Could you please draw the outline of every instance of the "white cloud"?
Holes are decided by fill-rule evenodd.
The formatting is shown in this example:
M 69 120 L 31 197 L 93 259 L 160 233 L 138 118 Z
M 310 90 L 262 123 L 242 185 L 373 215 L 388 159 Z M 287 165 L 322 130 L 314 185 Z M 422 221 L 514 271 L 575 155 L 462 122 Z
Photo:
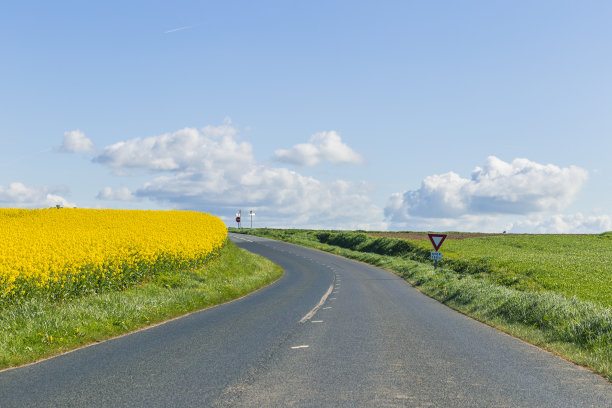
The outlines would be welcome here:
M 418 218 L 454 218 L 472 215 L 516 214 L 523 215 L 540 212 L 561 210 L 573 202 L 588 176 L 587 171 L 575 166 L 563 168 L 550 164 L 544 165 L 524 159 L 516 159 L 509 163 L 503 161 L 491 155 L 483 167 L 475 167 L 470 179 L 464 178 L 453 172 L 429 176 L 424 179 L 419 189 L 392 195 L 385 210 L 386 217 L 397 224 Z
M 456 217 L 447 218 L 407 217 L 401 220 L 394 220 L 390 225 L 391 229 L 396 230 L 427 231 L 461 231 L 484 232 L 501 232 L 507 229 L 507 223 L 500 217 L 496 215 L 464 215 Z
M 58 192 L 45 187 L 39 189 L 28 187 L 21 183 L 17 182 L 13 182 L 6 188 L 0 185 L 0 203 L 3 207 L 24 208 L 30 208 L 53 207 L 59 204 L 64 207 L 74 207 L 75 205 L 56 193 Z
M 94 145 L 92 141 L 88 138 L 87 138 L 83 132 L 77 129 L 78 130 L 69 131 L 64 133 L 64 137 L 63 144 L 59 148 L 59 150 L 67 152 L 88 153 L 94 152 Z
M 129 168 L 141 168 L 160 171 L 205 171 L 209 173 L 218 171 L 229 167 L 231 171 L 238 171 L 245 162 L 252 162 L 252 147 L 249 143 L 234 141 L 236 131 L 231 125 L 228 124 L 216 127 L 208 126 L 200 130 L 193 128 L 187 128 L 174 132 L 142 139 L 138 138 L 113 144 L 104 148 L 94 161 L 116 169 Z
M 372 203 L 367 185 L 338 180 L 329 184 L 286 168 L 275 168 L 256 162 L 251 143 L 239 140 L 237 131 L 228 119 L 222 126 L 208 126 L 202 129 L 188 128 L 154 137 L 128 140 L 108 146 L 94 158 L 95 162 L 108 166 L 118 173 L 130 174 L 130 169 L 143 169 L 156 174 L 136 190 L 104 188 L 98 195 L 98 199 L 127 201 L 146 198 L 165 207 L 208 211 L 221 217 L 232 225 L 235 211 L 242 208 L 244 221 L 248 223 L 248 210 L 255 210 L 254 226 L 267 226 L 385 230 L 390 226 L 394 229 L 501 232 L 599 232 L 612 228 L 610 216 L 555 215 L 550 217 L 542 213 L 561 210 L 573 201 L 587 178 L 587 171 L 574 166 L 563 168 L 553 165 L 543 165 L 521 158 L 508 163 L 490 156 L 483 166 L 475 168 L 470 178 L 464 178 L 453 172 L 427 177 L 418 190 L 393 194 L 385 210 L 386 222 L 381 208 Z M 317 154 L 302 154 L 303 163 L 315 163 L 308 157 L 331 161 L 330 157 L 324 158 L 317 142 L 302 150 L 315 149 Z
M 395 230 L 436 231 L 463 231 L 500 233 L 504 231 L 511 233 L 573 234 L 588 234 L 599 233 L 612 230 L 612 215 L 585 215 L 578 213 L 576 214 L 563 214 L 545 215 L 541 214 L 531 215 L 464 215 L 452 218 L 437 218 L 409 217 L 401 221 L 392 222 L 391 228 Z
M 268 226 L 310 226 L 319 225 L 331 228 L 386 229 L 386 224 L 382 220 L 382 209 L 374 205 L 359 185 L 339 180 L 329 185 L 313 178 L 303 176 L 287 169 L 266 167 L 257 164 L 238 179 L 223 179 L 224 183 L 211 184 L 198 173 L 182 173 L 175 175 L 159 177 L 147 183 L 136 192 L 137 196 L 148 198 L 155 201 L 167 202 L 178 208 L 197 209 L 227 213 L 239 208 L 255 210 L 259 219 Z
M 129 189 L 124 187 L 116 190 L 114 190 L 110 187 L 104 187 L 98 194 L 96 198 L 101 200 L 120 201 L 133 201 L 138 200 Z
M 302 166 L 313 166 L 318 164 L 323 161 L 327 161 L 333 164 L 354 163 L 356 164 L 364 162 L 362 156 L 357 153 L 342 141 L 340 135 L 334 131 L 316 133 L 310 138 L 309 143 L 298 144 L 289 149 L 280 149 L 275 151 L 275 160 Z
M 168 204 L 175 208 L 202 210 L 222 215 L 231 214 L 239 208 L 257 211 L 257 221 L 268 226 L 313 226 L 319 224 L 328 228 L 364 228 L 385 229 L 382 209 L 373 204 L 368 196 L 365 186 L 340 180 L 333 183 L 325 183 L 284 168 L 273 168 L 257 163 L 253 155 L 251 143 L 237 141 L 237 132 L 227 120 L 224 125 L 216 127 L 209 126 L 202 129 L 188 128 L 158 136 L 141 139 L 133 139 L 108 146 L 93 160 L 117 170 L 132 168 L 146 169 L 160 174 L 143 185 L 132 194 L 137 197 Z M 113 190 L 108 190 L 108 196 L 112 196 Z M 99 196 L 105 196 L 104 189 Z
M 509 224 L 507 230 L 514 233 L 554 233 L 558 234 L 575 233 L 599 233 L 612 230 L 612 216 L 607 215 L 585 216 L 580 213 L 575 214 L 560 214 L 549 216 L 536 215 Z

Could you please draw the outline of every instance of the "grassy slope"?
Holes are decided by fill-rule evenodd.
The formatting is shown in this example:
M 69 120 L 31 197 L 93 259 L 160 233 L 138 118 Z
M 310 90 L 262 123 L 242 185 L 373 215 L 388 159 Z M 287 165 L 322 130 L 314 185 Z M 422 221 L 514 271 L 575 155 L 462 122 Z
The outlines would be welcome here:
M 219 257 L 206 266 L 193 270 L 182 270 L 164 273 L 145 285 L 129 288 L 123 291 L 89 296 L 62 303 L 55 303 L 34 299 L 24 304 L 3 308 L 0 317 L 0 368 L 21 365 L 93 342 L 100 341 L 187 313 L 222 303 L 240 297 L 277 279 L 283 274 L 280 267 L 263 258 L 240 249 L 228 240 Z
M 527 286 L 535 290 L 545 290 L 596 302 L 606 307 L 612 307 L 612 235 L 600 235 L 567 236 L 559 235 L 515 235 L 464 239 L 460 240 L 446 240 L 442 249 L 445 257 L 460 258 L 470 263 L 489 266 L 493 270 L 489 277 L 501 284 L 510 275 L 518 275 L 517 279 Z M 428 249 L 432 246 L 428 241 L 414 241 Z
M 322 250 L 385 268 L 401 276 L 423 292 L 460 311 L 518 337 L 554 352 L 574 362 L 589 367 L 612 381 L 612 310 L 594 302 L 583 301 L 550 291 L 523 291 L 486 279 L 488 273 L 460 273 L 447 268 L 439 268 L 435 271 L 430 263 L 423 258 L 430 250 L 399 240 L 384 238 L 375 239 L 362 234 L 333 234 L 304 230 L 281 230 L 261 229 L 248 232 Z M 328 245 L 320 240 L 335 242 L 335 245 Z M 483 270 L 478 265 L 474 270 Z

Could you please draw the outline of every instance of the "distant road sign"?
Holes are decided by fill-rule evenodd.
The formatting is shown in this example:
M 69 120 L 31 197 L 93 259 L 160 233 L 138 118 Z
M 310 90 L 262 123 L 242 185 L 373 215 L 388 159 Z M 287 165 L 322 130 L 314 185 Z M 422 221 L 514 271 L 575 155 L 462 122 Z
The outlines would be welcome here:
M 237 218 L 236 216 L 236 222 L 239 223 L 240 223 L 241 219 L 242 218 L 238 216 Z
M 440 252 L 431 252 L 430 259 L 433 260 L 442 260 L 442 253 Z
M 436 252 L 437 251 L 438 251 L 446 238 L 448 234 L 428 234 L 430 240 Z

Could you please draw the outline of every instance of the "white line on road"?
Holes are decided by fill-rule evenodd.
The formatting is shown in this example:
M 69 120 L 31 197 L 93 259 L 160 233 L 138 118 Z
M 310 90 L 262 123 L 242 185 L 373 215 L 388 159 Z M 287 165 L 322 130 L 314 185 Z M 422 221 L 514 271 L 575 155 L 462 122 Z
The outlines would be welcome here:
M 324 321 L 320 320 L 313 320 L 310 322 L 315 323 L 321 323 Z
M 302 345 L 298 346 L 292 346 L 291 349 L 296 349 L 309 348 L 309 345 Z
M 254 241 L 241 237 L 235 236 L 235 238 L 245 241 L 249 242 L 253 242 Z
M 317 305 L 308 313 L 300 320 L 300 323 L 303 323 L 312 318 L 317 311 L 325 302 L 327 298 L 331 293 L 333 289 L 333 283 L 332 283 Z

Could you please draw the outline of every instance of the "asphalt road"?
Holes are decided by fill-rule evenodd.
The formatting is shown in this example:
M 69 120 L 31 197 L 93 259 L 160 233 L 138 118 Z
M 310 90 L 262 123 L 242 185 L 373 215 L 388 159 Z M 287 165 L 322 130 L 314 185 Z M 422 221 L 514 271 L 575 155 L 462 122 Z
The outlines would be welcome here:
M 361 406 L 458 407 L 612 407 L 612 385 L 593 373 L 466 317 L 425 296 L 394 275 L 373 267 L 316 251 L 261 238 L 229 234 L 242 247 L 267 257 L 284 268 L 285 274 L 279 281 L 247 297 L 154 327 L 21 368 L 0 372 L 0 407 L 190 406 L 205 407 L 357 407 Z

